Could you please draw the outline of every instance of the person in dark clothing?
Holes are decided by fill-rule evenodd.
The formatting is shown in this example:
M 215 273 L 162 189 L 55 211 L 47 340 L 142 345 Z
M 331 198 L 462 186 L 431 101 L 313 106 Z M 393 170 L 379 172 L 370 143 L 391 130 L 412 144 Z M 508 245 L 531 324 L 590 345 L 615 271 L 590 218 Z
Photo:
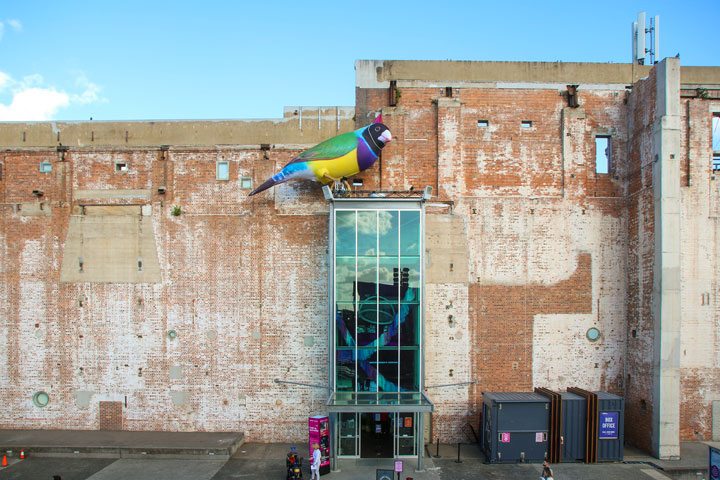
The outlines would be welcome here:
M 554 478 L 553 472 L 549 466 L 549 464 L 547 461 L 543 462 L 543 468 L 541 476 L 541 480 L 553 480 Z

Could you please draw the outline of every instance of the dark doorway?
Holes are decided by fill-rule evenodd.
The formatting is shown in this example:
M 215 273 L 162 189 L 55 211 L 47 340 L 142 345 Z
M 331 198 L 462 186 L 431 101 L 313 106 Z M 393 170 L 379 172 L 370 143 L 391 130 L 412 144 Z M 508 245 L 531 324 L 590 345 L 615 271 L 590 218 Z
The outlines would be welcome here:
M 393 446 L 394 432 L 392 419 L 393 415 L 389 413 L 361 413 L 361 458 L 393 458 Z

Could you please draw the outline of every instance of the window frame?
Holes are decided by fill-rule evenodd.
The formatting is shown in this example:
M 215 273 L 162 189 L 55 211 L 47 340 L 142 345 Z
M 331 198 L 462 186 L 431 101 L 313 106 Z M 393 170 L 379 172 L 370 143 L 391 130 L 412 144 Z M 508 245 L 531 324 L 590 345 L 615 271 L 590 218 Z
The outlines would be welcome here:
M 594 147 L 595 171 L 596 175 L 609 175 L 613 169 L 613 161 L 612 148 L 613 146 L 612 135 L 608 134 L 596 134 L 594 137 Z M 598 139 L 604 139 L 607 141 L 605 149 L 605 171 L 600 171 L 599 156 Z
M 225 160 L 217 160 L 216 163 L 216 181 L 230 181 L 230 162 Z M 221 171 L 221 166 L 226 166 L 225 178 L 222 178 Z

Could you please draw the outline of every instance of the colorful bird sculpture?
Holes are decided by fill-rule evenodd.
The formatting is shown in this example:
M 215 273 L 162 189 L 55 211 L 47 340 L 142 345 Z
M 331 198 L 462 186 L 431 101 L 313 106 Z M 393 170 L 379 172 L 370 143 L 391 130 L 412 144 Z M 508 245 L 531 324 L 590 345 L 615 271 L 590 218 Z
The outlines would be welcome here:
M 391 131 L 382 123 L 382 119 L 379 115 L 373 124 L 360 129 L 333 137 L 303 152 L 296 157 L 281 170 L 252 191 L 249 195 L 251 196 L 277 185 L 296 178 L 313 180 L 325 184 L 332 182 L 339 182 L 372 166 L 377 159 L 383 147 L 392 140 Z

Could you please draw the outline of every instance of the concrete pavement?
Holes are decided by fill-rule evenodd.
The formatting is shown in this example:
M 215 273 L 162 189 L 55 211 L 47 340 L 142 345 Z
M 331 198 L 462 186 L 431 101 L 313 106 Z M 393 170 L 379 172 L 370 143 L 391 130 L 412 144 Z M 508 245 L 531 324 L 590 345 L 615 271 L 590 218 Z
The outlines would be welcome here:
M 218 433 L 120 432 L 0 431 L 0 450 L 9 457 L 10 466 L 0 469 L 0 479 L 51 479 L 57 474 L 64 480 L 111 480 L 115 479 L 156 480 L 260 480 L 285 478 L 285 456 L 292 444 L 276 444 L 242 443 L 242 434 Z M 624 463 L 603 464 L 561 463 L 553 466 L 556 479 L 597 479 L 620 478 L 624 480 L 681 479 L 707 480 L 707 444 L 720 447 L 718 442 L 694 442 L 681 444 L 681 459 L 676 461 L 661 461 L 631 447 L 626 447 Z M 465 443 L 461 448 L 461 463 L 457 463 L 457 445 L 440 445 L 440 457 L 435 457 L 435 446 L 430 446 L 423 461 L 424 471 L 415 473 L 416 459 L 403 459 L 403 480 L 538 479 L 541 471 L 540 464 L 486 464 L 477 446 Z M 346 480 L 375 479 L 377 469 L 393 469 L 394 459 L 344 459 L 338 461 L 339 470 L 323 477 L 329 479 Z M 298 453 L 307 458 L 306 443 L 297 443 Z M 23 461 L 17 458 L 21 447 L 29 457 Z M 310 474 L 306 460 L 303 466 L 304 477 L 309 480 Z

